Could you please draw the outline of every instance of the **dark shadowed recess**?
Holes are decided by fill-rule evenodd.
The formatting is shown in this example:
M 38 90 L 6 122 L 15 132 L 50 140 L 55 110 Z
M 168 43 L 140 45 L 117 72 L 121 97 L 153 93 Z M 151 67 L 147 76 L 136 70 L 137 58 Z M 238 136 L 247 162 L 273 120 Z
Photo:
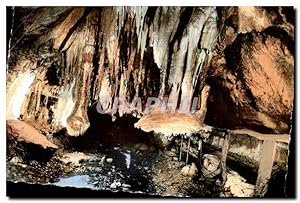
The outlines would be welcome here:
M 6 55 L 8 55 L 8 49 L 10 37 L 11 36 L 10 31 L 11 31 L 13 18 L 12 19 L 13 15 L 13 12 L 12 7 L 6 7 Z
M 132 146 L 136 144 L 141 142 L 146 144 L 151 145 L 151 138 L 152 133 L 146 133 L 138 129 L 134 128 L 134 123 L 139 120 L 129 115 L 125 115 L 121 118 L 117 118 L 113 123 L 112 121 L 112 117 L 109 115 L 97 113 L 96 106 L 94 106 L 88 109 L 88 115 L 90 123 L 90 126 L 84 135 L 77 137 L 69 137 L 70 142 L 71 140 L 72 145 L 71 145 L 74 150 L 83 150 L 86 152 L 95 152 L 95 149 L 99 148 L 99 146 L 113 147 L 117 144 L 121 146 L 127 145 Z

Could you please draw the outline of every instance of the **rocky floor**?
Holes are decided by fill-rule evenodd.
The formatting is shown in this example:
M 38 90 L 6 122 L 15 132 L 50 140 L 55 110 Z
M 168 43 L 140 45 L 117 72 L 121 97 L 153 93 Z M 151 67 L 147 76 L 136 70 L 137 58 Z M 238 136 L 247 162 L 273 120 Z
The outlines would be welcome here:
M 33 184 L 52 185 L 63 187 L 88 188 L 94 190 L 106 190 L 127 192 L 134 193 L 141 193 L 149 195 L 174 196 L 205 196 L 209 194 L 207 188 L 193 177 L 184 176 L 181 172 L 184 162 L 180 162 L 176 159 L 177 155 L 174 151 L 165 151 L 151 150 L 146 144 L 140 143 L 136 143 L 137 149 L 130 150 L 129 148 L 116 146 L 112 148 L 101 148 L 97 153 L 73 152 L 61 151 L 54 154 L 49 160 L 45 161 L 29 160 L 28 156 L 23 157 L 16 155 L 7 159 L 7 180 L 14 182 L 21 182 Z
M 216 184 L 217 178 L 213 179 L 206 179 L 200 175 L 200 172 L 196 169 L 192 175 L 185 174 L 183 169 L 186 164 L 182 161 L 178 161 L 178 149 L 173 147 L 163 150 L 159 150 L 154 147 L 144 143 L 136 143 L 133 149 L 126 145 L 109 147 L 105 146 L 100 147 L 93 153 L 89 152 L 79 151 L 62 150 L 54 153 L 49 160 L 37 160 L 32 156 L 13 155 L 7 157 L 7 180 L 17 183 L 21 182 L 25 183 L 56 186 L 61 187 L 85 188 L 98 191 L 104 191 L 109 190 L 115 192 L 124 192 L 136 194 L 182 197 L 219 197 L 223 189 Z
M 203 160 L 199 161 L 195 155 L 197 151 L 197 145 L 191 141 L 191 153 L 187 165 L 185 151 L 179 161 L 179 150 L 180 136 L 176 137 L 168 147 L 162 147 L 153 141 L 153 135 L 143 133 L 136 129 L 128 127 L 130 123 L 121 124 L 116 121 L 115 126 L 108 126 L 100 130 L 92 127 L 85 136 L 74 138 L 67 137 L 61 132 L 48 138 L 54 143 L 64 147 L 57 150 L 50 150 L 31 144 L 8 140 L 7 151 L 7 181 L 19 184 L 24 183 L 63 188 L 70 187 L 76 189 L 86 189 L 97 192 L 107 191 L 128 194 L 143 194 L 148 196 L 181 197 L 253 197 L 254 188 L 253 181 L 248 183 L 248 177 L 242 177 L 238 172 L 238 167 L 233 170 L 228 166 L 228 179 L 223 188 L 220 183 L 219 158 L 208 151 L 203 150 Z
M 7 143 L 10 145 L 7 157 L 7 180 L 17 183 L 21 182 L 25 183 L 47 185 L 52 185 L 62 187 L 86 188 L 99 191 L 108 190 L 118 192 L 118 191 L 141 194 L 167 196 L 181 196 L 185 197 L 190 196 L 211 196 L 218 195 L 212 192 L 203 181 L 199 181 L 200 176 L 194 177 L 184 176 L 181 171 L 186 163 L 178 161 L 178 149 L 174 147 L 165 150 L 159 149 L 150 143 L 136 142 L 129 142 L 125 144 L 115 143 L 115 145 L 100 145 L 92 150 L 88 148 L 73 146 L 68 149 L 59 150 L 55 152 L 47 151 L 32 145 L 17 143 Z M 40 153 L 49 155 L 44 157 L 45 159 L 37 158 Z

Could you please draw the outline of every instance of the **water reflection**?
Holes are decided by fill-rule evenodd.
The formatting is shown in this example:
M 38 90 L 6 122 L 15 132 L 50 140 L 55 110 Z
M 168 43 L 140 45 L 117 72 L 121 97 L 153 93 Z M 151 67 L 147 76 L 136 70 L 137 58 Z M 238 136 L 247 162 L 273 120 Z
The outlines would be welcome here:
M 59 178 L 59 181 L 53 184 L 56 186 L 65 187 L 67 187 L 66 186 L 78 188 L 87 188 L 94 189 L 93 185 L 89 183 L 90 181 L 90 177 L 87 175 L 75 175 L 75 176 Z

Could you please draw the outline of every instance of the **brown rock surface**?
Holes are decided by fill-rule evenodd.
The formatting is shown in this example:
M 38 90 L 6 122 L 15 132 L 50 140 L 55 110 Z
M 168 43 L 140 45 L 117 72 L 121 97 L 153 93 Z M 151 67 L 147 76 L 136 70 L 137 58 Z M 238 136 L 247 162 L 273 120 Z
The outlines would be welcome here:
M 270 26 L 272 22 L 277 16 L 275 15 L 271 15 L 264 9 L 259 7 L 249 6 L 243 6 L 238 8 L 238 14 L 239 20 L 238 24 L 239 28 L 239 32 L 245 33 L 250 32 L 253 30 L 259 31 L 259 32 L 266 28 Z
M 177 113 L 155 113 L 153 114 L 149 114 L 142 117 L 135 125 L 136 128 L 139 128 L 146 132 L 150 132 L 153 131 L 156 133 L 161 133 L 165 135 L 178 134 L 193 133 L 199 131 L 202 127 L 201 123 L 197 120 L 195 116 L 189 114 Z
M 290 129 L 290 124 L 291 114 L 293 110 L 294 90 L 294 59 L 293 40 L 289 33 L 284 29 L 278 28 L 291 25 L 284 19 L 275 22 L 274 18 L 280 18 L 282 13 L 278 12 L 274 8 L 272 11 L 254 7 L 243 7 L 238 9 L 239 18 L 232 18 L 224 29 L 220 38 L 224 40 L 220 43 L 219 50 L 215 50 L 215 56 L 212 60 L 209 81 L 211 81 L 211 96 L 208 102 L 208 124 L 234 129 L 244 127 L 267 133 L 288 133 Z M 239 29 L 234 29 L 236 24 L 239 24 Z M 233 12 L 232 16 L 238 15 Z M 257 14 L 257 18 L 252 17 Z M 223 46 L 224 51 L 220 51 Z M 233 35 L 234 32 L 239 35 Z
M 213 126 L 234 129 L 244 127 L 267 133 L 289 133 L 293 99 L 294 73 L 294 9 L 285 7 L 115 7 L 83 8 L 15 8 L 15 22 L 25 25 L 12 32 L 11 42 L 13 46 L 10 52 L 7 87 L 7 114 L 9 118 L 33 121 L 39 116 L 39 122 L 51 125 L 51 131 L 58 131 L 65 127 L 68 134 L 75 136 L 83 134 L 90 125 L 86 110 L 99 100 L 105 113 L 114 116 L 128 114 L 142 115 L 148 97 L 158 97 L 174 104 L 178 108 L 191 103 L 193 98 L 201 97 L 200 92 L 207 83 L 211 86 L 210 97 L 208 103 L 208 112 L 204 122 Z M 132 112 L 128 108 L 114 109 L 114 102 L 121 98 L 129 103 L 136 97 L 141 98 L 142 107 Z M 14 81 L 28 84 L 26 94 L 15 90 Z M 15 97 L 19 97 L 18 102 L 13 102 Z M 200 101 L 196 106 L 200 109 Z M 46 17 L 41 19 L 41 13 Z M 18 110 L 14 105 L 18 103 Z
M 59 147 L 58 146 L 49 141 L 45 136 L 38 132 L 35 128 L 24 122 L 19 120 L 7 120 L 7 131 L 8 135 L 14 137 L 19 141 L 23 141 L 27 143 L 32 143 L 38 145 L 39 145 L 45 149 L 48 148 L 52 148 L 56 149 Z
M 136 97 L 141 98 L 143 104 L 152 96 L 162 99 L 167 95 L 167 101 L 172 101 L 176 106 L 184 101 L 189 105 L 194 95 L 199 96 L 197 92 L 205 85 L 205 80 L 208 64 L 211 59 L 211 52 L 207 51 L 213 48 L 217 32 L 217 11 L 215 7 L 139 7 L 55 8 L 15 8 L 15 22 L 23 24 L 11 38 L 13 47 L 10 51 L 9 68 L 9 81 L 14 81 L 24 72 L 28 71 L 32 75 L 33 83 L 29 85 L 26 97 L 19 99 L 20 112 L 11 115 L 15 105 L 9 105 L 7 114 L 16 119 L 33 120 L 43 112 L 44 116 L 39 122 L 49 123 L 55 132 L 65 128 L 69 135 L 76 136 L 84 134 L 90 124 L 87 114 L 87 108 L 99 101 L 105 114 L 124 116 L 124 114 L 143 114 L 139 108 L 135 113 L 126 108 L 114 109 L 114 103 L 120 98 L 129 103 Z M 16 94 L 14 91 L 8 91 L 8 105 Z M 6 90 L 14 89 L 9 82 Z M 57 92 L 50 92 L 46 89 L 57 89 Z M 47 107 L 49 112 L 42 111 L 42 107 Z M 45 13 L 45 19 L 41 17 L 41 13 Z M 27 63 L 32 61 L 37 63 Z

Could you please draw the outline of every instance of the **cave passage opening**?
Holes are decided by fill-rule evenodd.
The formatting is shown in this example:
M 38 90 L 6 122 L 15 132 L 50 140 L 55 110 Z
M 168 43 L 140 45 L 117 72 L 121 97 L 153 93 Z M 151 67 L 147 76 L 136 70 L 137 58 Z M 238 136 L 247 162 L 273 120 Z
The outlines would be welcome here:
M 101 148 L 123 148 L 128 150 L 133 149 L 140 149 L 142 151 L 155 150 L 155 147 L 152 139 L 153 135 L 152 133 L 147 133 L 135 128 L 134 129 L 134 124 L 139 119 L 127 114 L 122 117 L 117 117 L 115 121 L 112 121 L 112 116 L 106 114 L 102 114 L 98 113 L 96 107 L 90 107 L 88 110 L 88 115 L 90 123 L 90 126 L 84 134 L 78 137 L 72 138 L 74 142 L 74 145 L 77 150 L 93 150 Z

